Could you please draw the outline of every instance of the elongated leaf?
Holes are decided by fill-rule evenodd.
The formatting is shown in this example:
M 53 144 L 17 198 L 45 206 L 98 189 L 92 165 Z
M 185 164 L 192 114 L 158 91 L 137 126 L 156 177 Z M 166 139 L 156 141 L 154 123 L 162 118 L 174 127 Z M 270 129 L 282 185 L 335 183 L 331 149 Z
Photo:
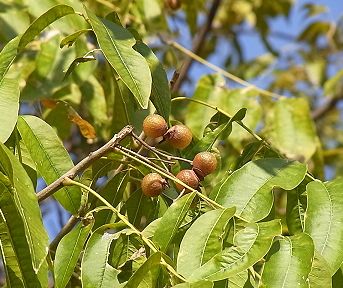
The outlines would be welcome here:
M 105 225 L 101 227 L 94 231 L 87 243 L 82 260 L 81 267 L 81 275 L 82 287 L 87 288 L 101 287 L 105 288 L 114 286 L 119 283 L 117 277 L 120 271 L 114 268 L 108 264 L 109 251 L 112 241 L 119 238 L 121 232 L 117 233 L 118 224 L 113 224 L 111 225 Z
M 232 130 L 232 123 L 240 121 L 245 117 L 246 112 L 246 108 L 243 108 L 238 111 L 230 118 L 220 113 L 219 112 L 212 117 L 213 120 L 218 121 L 218 126 L 214 130 L 209 132 L 193 146 L 189 148 L 185 149 L 185 158 L 191 159 L 198 153 L 204 151 L 210 151 L 217 140 L 225 139 L 231 134 Z
M 171 205 L 165 213 L 159 222 L 155 233 L 152 239 L 154 243 L 156 243 L 160 248 L 162 252 L 166 251 L 173 238 L 186 215 L 191 204 L 195 196 L 194 191 L 182 197 Z
M 177 263 L 177 271 L 185 277 L 190 276 L 194 271 L 205 263 L 222 250 L 223 238 L 227 224 L 234 214 L 236 209 L 234 208 L 228 208 L 226 209 L 221 209 L 213 210 L 204 214 L 197 219 L 187 231 L 181 243 Z
M 86 9 L 92 28 L 96 35 L 100 47 L 105 57 L 134 95 L 139 105 L 143 108 L 147 108 L 151 90 L 152 79 L 148 64 L 142 55 L 141 55 L 132 48 L 135 43 L 135 39 L 128 30 L 117 24 L 104 19 L 99 18 L 89 10 Z
M 14 128 L 17 121 L 18 114 L 19 108 L 19 101 L 20 93 L 18 80 L 12 79 L 6 79 L 6 78 L 2 80 L 4 81 L 0 81 L 0 121 L 1 125 L 0 134 L 0 142 L 4 143 L 8 139 L 12 132 Z
M 342 225 L 343 221 L 343 199 L 342 195 L 343 187 L 343 179 L 339 178 L 329 182 L 323 183 L 319 181 L 313 181 L 307 185 L 307 190 L 308 204 L 305 216 L 305 227 L 304 231 L 312 237 L 316 250 L 322 255 L 329 265 L 332 276 L 339 268 L 343 260 L 343 229 Z
M 105 184 L 99 192 L 99 194 L 103 197 L 114 207 L 116 207 L 122 199 L 126 186 L 128 182 L 128 173 L 122 174 L 123 173 L 118 173 Z M 95 226 L 98 227 L 105 224 L 109 222 L 114 212 L 107 210 L 102 210 L 97 213 Z M 98 202 L 99 205 L 103 204 Z
M 159 269 L 155 269 L 159 267 L 161 259 L 161 254 L 162 253 L 158 252 L 150 256 L 146 262 L 132 275 L 129 280 L 124 287 L 127 288 L 139 287 L 139 285 L 146 277 L 151 276 L 148 274 L 154 274 L 157 279 L 156 275 L 159 271 Z
M 246 283 L 248 280 L 248 270 L 245 270 L 235 275 L 228 278 L 227 281 L 227 288 L 241 288 L 245 287 Z
M 168 122 L 171 108 L 171 96 L 168 79 L 165 71 L 159 60 L 153 52 L 147 45 L 140 41 L 138 41 L 134 47 L 146 60 L 149 66 L 151 72 L 152 78 L 152 82 L 151 99 L 156 109 L 158 114 L 164 117 Z
M 13 62 L 17 54 L 17 49 L 20 37 L 18 36 L 7 43 L 3 48 L 0 53 L 0 85 L 3 80 L 9 68 Z
M 84 226 L 80 223 L 69 233 L 63 237 L 57 248 L 55 258 L 54 266 L 55 286 L 57 288 L 64 288 L 68 283 L 76 265 L 81 252 L 94 223 L 92 222 L 88 225 Z
M 246 224 L 246 227 L 235 234 L 234 241 L 234 246 L 228 248 L 219 253 L 202 266 L 194 271 L 188 278 L 190 280 L 200 280 L 205 279 L 215 281 L 221 280 L 227 278 L 245 270 L 260 260 L 269 250 L 272 244 L 274 237 L 281 234 L 281 225 L 279 220 L 274 220 L 269 222 Z
M 90 31 L 93 31 L 90 29 L 82 29 L 80 30 L 75 32 L 67 36 L 61 40 L 60 44 L 60 48 L 62 48 L 67 45 L 68 45 L 68 47 L 72 46 L 78 38 L 81 35 Z
M 48 236 L 43 226 L 41 213 L 32 183 L 29 177 L 17 159 L 4 145 L 0 143 L 0 165 L 1 169 L 8 178 L 8 182 L 2 185 L 0 194 L 1 200 L 0 208 L 7 225 L 15 253 L 22 270 L 23 277 L 28 281 L 34 283 L 38 281 L 33 272 L 37 272 L 45 261 L 48 250 Z
M 36 19 L 29 27 L 24 33 L 21 37 L 18 46 L 18 50 L 20 51 L 30 42 L 41 32 L 48 26 L 55 21 L 62 17 L 66 15 L 75 13 L 74 9 L 71 7 L 67 5 L 58 5 L 53 7 Z
M 315 251 L 315 255 L 312 264 L 311 271 L 309 275 L 309 282 L 310 288 L 320 288 L 324 287 L 331 288 L 332 286 L 332 280 L 330 268 L 324 258 L 319 253 Z
M 310 182 L 305 179 L 299 186 L 292 190 L 287 192 L 287 199 L 286 218 L 288 230 L 291 235 L 303 232 L 304 230 L 304 218 L 306 207 L 307 202 L 306 189 L 306 185 Z
M 305 99 L 299 98 L 293 98 L 291 99 L 287 98 L 276 102 L 274 109 L 268 114 L 266 126 L 267 126 L 267 136 L 272 145 L 277 148 L 288 157 L 297 160 L 308 160 L 314 153 L 316 149 L 316 135 L 313 122 L 311 117 L 308 103 Z
M 306 165 L 296 162 L 283 159 L 273 158 L 266 158 L 250 162 L 230 175 L 227 179 L 216 186 L 210 196 L 218 203 L 226 207 L 230 207 L 235 206 L 237 209 L 236 214 L 252 222 L 261 220 L 269 214 L 273 204 L 273 198 L 272 191 L 274 187 L 280 187 L 286 190 L 291 190 L 298 186 L 304 178 L 307 170 Z
M 18 118 L 18 129 L 25 144 L 32 158 L 36 165 L 37 169 L 48 185 L 51 183 L 73 167 L 73 164 L 69 156 L 62 143 L 51 126 L 39 118 L 32 116 L 22 116 Z M 58 201 L 62 204 L 64 208 L 68 210 L 72 213 L 77 213 L 79 206 L 81 193 L 79 187 L 64 187 L 54 195 Z
M 183 283 L 173 286 L 175 288 L 212 288 L 214 284 L 213 282 L 205 280 L 200 280 L 202 281 L 193 282 L 189 282 Z
M 284 288 L 288 287 L 291 288 L 295 287 L 304 288 L 309 287 L 308 276 L 311 270 L 312 263 L 312 259 L 314 256 L 314 246 L 311 237 L 304 233 L 302 233 L 289 237 L 285 237 L 280 239 L 274 243 L 268 255 L 267 255 L 262 276 L 262 287 L 279 288 Z
M 94 56 L 93 55 L 89 55 L 89 53 L 86 53 L 84 56 L 75 58 L 71 64 L 69 66 L 64 77 L 64 79 L 68 77 L 80 63 L 84 63 L 96 60 Z

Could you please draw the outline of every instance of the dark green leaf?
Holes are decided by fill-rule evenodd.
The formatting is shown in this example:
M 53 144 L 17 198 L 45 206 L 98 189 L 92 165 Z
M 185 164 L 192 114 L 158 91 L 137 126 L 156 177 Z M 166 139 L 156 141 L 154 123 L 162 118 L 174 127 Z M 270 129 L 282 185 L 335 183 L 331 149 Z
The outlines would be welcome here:
M 138 41 L 134 47 L 146 60 L 149 66 L 151 72 L 152 78 L 152 82 L 151 99 L 156 109 L 158 114 L 164 117 L 168 123 L 170 111 L 171 97 L 169 86 L 169 84 L 166 73 L 164 69 L 159 60 L 153 52 L 147 45 L 140 41 Z
M 90 29 L 84 29 L 80 30 L 65 37 L 65 39 L 64 37 L 60 43 L 60 48 L 62 48 L 67 45 L 69 47 L 73 45 L 80 35 L 81 35 L 90 31 L 93 31 Z
M 158 252 L 150 256 L 147 260 L 132 276 L 129 280 L 124 287 L 126 288 L 130 288 L 139 287 L 139 285 L 145 278 L 151 276 L 148 274 L 156 274 L 151 277 L 156 279 L 157 274 L 159 271 L 159 267 L 161 259 L 161 254 L 162 253 Z M 154 285 L 152 282 L 151 286 L 148 287 L 154 287 Z
M 89 234 L 93 226 L 93 222 L 85 226 L 81 223 L 78 224 L 72 231 L 62 238 L 56 250 L 55 260 L 54 265 L 55 287 L 58 288 L 62 288 L 66 287 L 71 277 L 80 255 Z

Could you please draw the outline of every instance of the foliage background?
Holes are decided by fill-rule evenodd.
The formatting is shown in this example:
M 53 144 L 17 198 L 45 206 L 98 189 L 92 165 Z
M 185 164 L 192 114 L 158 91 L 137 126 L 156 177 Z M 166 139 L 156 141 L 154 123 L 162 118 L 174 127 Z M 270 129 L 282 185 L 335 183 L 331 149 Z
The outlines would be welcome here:
M 223 1 L 203 44 L 197 54 L 233 74 L 258 86 L 282 95 L 297 98 L 304 97 L 307 101 L 321 143 L 312 141 L 317 139 L 313 135 L 292 141 L 293 134 L 281 136 L 273 134 L 271 126 L 276 123 L 275 112 L 281 114 L 288 107 L 299 108 L 299 114 L 303 113 L 307 104 L 297 102 L 293 105 L 276 107 L 269 97 L 259 96 L 257 101 L 247 101 L 242 104 L 240 95 L 232 95 L 232 102 L 223 104 L 228 106 L 231 114 L 240 105 L 248 105 L 247 126 L 261 133 L 289 157 L 308 162 L 314 175 L 320 179 L 327 180 L 342 175 L 342 161 L 343 145 L 341 105 L 342 94 L 343 44 L 343 22 L 342 18 L 343 4 L 338 1 L 259 1 L 237 0 L 233 1 Z M 106 95 L 113 87 L 107 86 L 108 72 L 101 55 L 96 55 L 98 62 L 82 63 L 65 82 L 60 81 L 62 73 L 75 57 L 84 54 L 87 49 L 78 42 L 72 50 L 57 48 L 62 37 L 55 30 L 70 33 L 74 31 L 59 21 L 43 33 L 42 37 L 31 45 L 30 49 L 9 73 L 22 75 L 26 82 L 21 84 L 23 101 L 19 113 L 39 115 L 57 130 L 75 163 L 102 144 L 125 123 L 109 123 L 111 111 L 106 110 Z M 165 39 L 175 41 L 192 50 L 192 40 L 204 24 L 211 1 L 186 1 L 180 10 L 174 12 L 164 7 L 160 1 L 103 1 L 84 1 L 97 15 L 104 16 L 114 8 L 126 23 L 137 29 L 162 62 L 171 80 L 176 67 L 180 68 L 186 56 L 174 47 L 161 42 L 158 33 Z M 28 1 L 0 1 L 0 42 L 2 46 L 11 39 L 25 30 L 31 21 L 52 6 L 59 3 L 68 4 L 69 1 Z M 199 79 L 213 71 L 204 65 L 194 62 L 180 89 L 174 93 L 173 97 L 184 95 L 191 98 L 197 87 L 210 87 L 214 90 L 223 86 L 237 88 L 242 86 L 217 76 Z M 45 224 L 52 240 L 69 217 L 55 200 L 48 200 L 42 206 Z M 199 135 L 198 118 L 204 112 L 197 107 L 180 102 L 174 102 L 172 110 L 175 119 L 184 122 L 192 128 L 195 135 Z M 232 136 L 232 140 L 221 147 L 221 153 L 226 163 L 232 163 L 251 139 L 237 127 Z M 67 118 L 75 112 L 94 126 L 97 136 L 95 140 L 87 139 L 81 135 L 78 128 Z M 134 119 L 128 119 L 139 129 L 146 111 L 141 111 L 133 105 Z M 93 71 L 95 76 L 90 77 L 81 90 L 74 85 L 88 77 Z M 47 100 L 63 99 L 69 103 L 68 107 Z M 38 178 L 36 190 L 41 190 L 45 185 L 43 180 Z M 301 148 L 293 155 L 294 144 Z M 283 115 L 279 125 L 284 125 L 283 121 L 288 115 Z M 249 92 L 248 97 L 255 97 L 257 93 Z M 78 1 L 70 1 L 74 5 L 79 5 Z M 47 79 L 51 80 L 48 85 L 43 82 Z M 49 104 L 55 107 L 49 111 Z

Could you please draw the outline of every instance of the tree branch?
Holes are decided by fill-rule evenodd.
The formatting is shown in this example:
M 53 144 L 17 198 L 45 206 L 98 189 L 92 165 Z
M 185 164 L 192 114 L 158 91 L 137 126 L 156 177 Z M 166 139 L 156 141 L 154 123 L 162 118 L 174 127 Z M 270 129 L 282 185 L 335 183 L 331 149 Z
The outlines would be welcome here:
M 221 0 L 214 0 L 210 9 L 206 22 L 197 35 L 193 42 L 192 46 L 192 50 L 195 54 L 199 54 L 204 44 L 204 42 L 209 31 L 211 30 L 213 21 L 221 2 Z M 172 92 L 178 91 L 182 84 L 185 79 L 188 72 L 192 64 L 193 60 L 191 57 L 187 57 L 189 58 L 186 58 L 179 72 L 179 75 L 172 88 Z
M 312 111 L 311 115 L 313 120 L 317 121 L 319 120 L 329 112 L 335 108 L 337 103 L 342 100 L 343 100 L 343 95 L 339 97 L 334 97 L 327 100 L 324 104 L 313 111 Z
M 64 236 L 70 232 L 79 220 L 76 216 L 72 215 L 67 222 L 63 227 L 58 234 L 49 245 L 49 250 L 51 250 L 55 251 L 60 241 Z
M 121 131 L 114 135 L 113 138 L 104 145 L 97 150 L 91 153 L 85 158 L 59 178 L 42 190 L 36 194 L 39 202 L 45 199 L 50 196 L 58 190 L 63 186 L 63 180 L 66 178 L 72 179 L 76 177 L 79 173 L 83 171 L 91 165 L 95 161 L 103 156 L 107 153 L 111 151 L 115 145 L 119 144 L 119 142 L 132 133 L 133 127 L 128 125 L 124 127 Z

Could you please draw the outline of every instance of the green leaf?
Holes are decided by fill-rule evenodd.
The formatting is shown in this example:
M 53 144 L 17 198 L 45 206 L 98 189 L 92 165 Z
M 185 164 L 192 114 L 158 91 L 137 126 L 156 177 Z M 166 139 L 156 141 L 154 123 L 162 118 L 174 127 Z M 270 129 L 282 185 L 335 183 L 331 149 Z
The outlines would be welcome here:
M 321 287 L 331 288 L 332 286 L 332 280 L 330 268 L 325 260 L 319 253 L 315 251 L 314 259 L 313 260 L 312 264 L 311 271 L 308 277 L 309 279 L 309 284 L 311 288 L 323 288 Z
M 124 287 L 127 288 L 139 287 L 139 285 L 145 278 L 149 276 L 149 274 L 155 274 L 156 275 L 159 271 L 159 269 L 155 269 L 159 267 L 161 259 L 161 252 L 157 252 L 150 256 L 144 263 L 132 276 L 129 280 Z M 150 286 L 153 287 L 155 286 Z
M 342 225 L 343 221 L 343 199 L 342 195 L 343 185 L 343 178 L 339 178 L 335 180 L 323 183 L 317 180 L 312 182 L 307 185 L 307 195 L 308 199 L 307 208 L 305 216 L 305 227 L 304 231 L 312 237 L 316 249 L 324 258 L 328 263 L 332 276 L 339 268 L 343 260 L 343 229 Z
M 160 248 L 162 252 L 166 251 L 173 238 L 177 232 L 179 227 L 180 226 L 188 211 L 192 202 L 195 197 L 195 193 L 193 192 L 188 194 L 187 194 L 182 197 L 171 205 L 165 213 L 159 222 L 155 233 L 152 239 L 154 243 L 156 243 Z
M 94 61 L 97 59 L 93 56 L 95 55 L 89 55 L 89 52 L 88 52 L 83 56 L 75 58 L 71 64 L 69 66 L 65 74 L 64 79 L 68 77 L 80 63 L 91 62 L 89 61 Z
M 231 276 L 226 280 L 228 281 L 227 288 L 241 288 L 246 287 L 245 285 L 248 280 L 248 270 L 245 270 L 233 276 Z
M 173 286 L 175 288 L 212 288 L 214 284 L 213 282 L 205 280 L 200 280 L 202 281 L 193 282 L 189 282 L 183 283 Z
M 314 256 L 314 246 L 311 237 L 304 233 L 302 233 L 294 236 L 282 238 L 275 242 L 272 247 L 266 258 L 266 262 L 264 266 L 262 277 L 262 287 L 279 288 L 284 288 L 288 287 L 291 288 L 295 287 L 304 288 L 309 287 L 308 278 L 311 269 L 312 259 Z
M 17 53 L 17 49 L 20 37 L 16 37 L 7 43 L 3 48 L 0 53 L 0 85 L 3 80 L 9 68 L 13 62 L 16 57 Z
M 60 48 L 62 48 L 67 45 L 69 47 L 73 45 L 75 43 L 79 36 L 90 31 L 92 31 L 92 29 L 82 29 L 80 30 L 75 32 L 67 36 L 61 40 L 60 44 Z
M 48 236 L 43 226 L 41 213 L 32 183 L 18 159 L 0 142 L 0 169 L 7 177 L 3 175 L 2 179 L 0 198 L 0 208 L 8 230 L 12 245 L 24 279 L 30 283 L 37 283 L 36 274 L 43 264 L 47 255 L 48 249 Z
M 89 10 L 86 9 L 88 17 L 94 32 L 95 32 L 99 45 L 104 55 L 110 64 L 118 74 L 126 85 L 131 91 L 139 104 L 143 108 L 147 109 L 151 91 L 152 79 L 148 64 L 142 55 L 140 54 L 132 48 L 136 41 L 132 35 L 128 30 L 117 24 L 104 19 L 99 18 Z
M 289 158 L 299 160 L 307 161 L 316 152 L 316 135 L 313 121 L 311 117 L 308 103 L 306 99 L 300 98 L 288 98 L 286 99 L 281 99 L 275 103 L 273 109 L 271 109 L 267 115 L 266 124 L 266 136 L 272 145 Z
M 37 169 L 46 182 L 48 184 L 49 184 L 56 180 L 73 167 L 73 164 L 68 154 L 61 141 L 56 134 L 52 127 L 42 120 L 33 116 L 22 116 L 18 118 L 18 129 L 25 144 L 31 156 L 36 165 Z M 62 205 L 66 209 L 72 213 L 76 213 L 78 210 L 80 202 L 81 193 L 79 187 L 62 187 L 58 192 L 54 194 L 56 198 Z
M 304 220 L 307 201 L 306 190 L 306 186 L 309 181 L 305 179 L 299 186 L 294 189 L 287 192 L 287 198 L 286 217 L 287 225 L 289 233 L 292 235 L 300 233 L 304 231 Z
M 190 280 L 200 280 L 205 279 L 215 281 L 221 280 L 236 275 L 236 274 L 245 270 L 263 258 L 264 256 L 269 250 L 272 244 L 274 237 L 281 234 L 281 224 L 279 220 L 272 220 L 274 221 L 259 223 L 252 223 L 246 224 L 246 227 L 235 234 L 234 239 L 234 246 L 228 248 L 219 253 L 202 266 L 194 271 L 188 278 Z
M 18 114 L 19 108 L 19 99 L 20 95 L 19 84 L 17 80 L 4 78 L 3 81 L 0 81 L 0 121 L 1 125 L 0 134 L 0 142 L 5 143 L 10 136 L 14 128 L 17 121 Z
M 128 181 L 129 173 L 118 173 L 112 177 L 98 192 L 101 196 L 105 199 L 115 208 L 123 198 L 123 194 L 126 188 Z M 110 222 L 113 212 L 108 210 L 102 210 L 97 213 L 96 218 L 95 228 L 105 224 Z M 98 201 L 98 205 L 103 204 Z
M 339 71 L 335 74 L 335 75 L 327 80 L 324 84 L 324 94 L 326 95 L 330 95 L 335 96 L 343 84 L 342 82 L 343 78 L 343 69 Z M 339 84 L 341 85 L 338 85 Z
M 273 196 L 272 192 L 274 187 L 279 187 L 286 190 L 291 190 L 298 186 L 304 178 L 307 170 L 306 165 L 293 161 L 275 158 L 266 158 L 250 162 L 227 177 L 227 179 L 216 186 L 210 195 L 211 198 L 225 207 L 231 207 L 235 206 L 237 208 L 236 215 L 242 217 L 248 221 L 254 222 L 265 218 L 269 213 L 273 204 Z
M 205 263 L 222 250 L 223 238 L 228 223 L 235 213 L 236 208 L 229 208 L 225 209 L 219 209 L 213 210 L 204 214 L 197 219 L 187 231 L 181 242 L 177 263 L 177 271 L 185 277 L 189 277 L 194 271 Z
M 66 287 L 71 277 L 80 255 L 85 243 L 92 228 L 94 222 L 92 222 L 84 227 L 82 223 L 78 224 L 72 231 L 62 238 L 56 250 L 54 265 L 55 287 L 58 288 L 62 288 Z
M 110 251 L 110 248 L 112 241 L 118 239 L 122 232 L 123 231 L 117 232 L 118 226 L 119 224 L 112 224 L 99 227 L 98 229 L 94 231 L 87 243 L 82 260 L 81 267 L 81 277 L 82 287 L 87 288 L 101 287 L 105 288 L 114 286 L 119 284 L 117 277 L 120 271 L 108 264 L 108 259 Z
M 48 26 L 52 23 L 64 16 L 66 15 L 75 13 L 74 9 L 71 7 L 67 5 L 56 5 L 43 14 L 34 21 L 24 33 L 21 37 L 18 46 L 18 50 L 20 51 L 30 42 L 41 32 Z
M 246 112 L 246 108 L 243 108 L 238 111 L 230 118 L 224 115 L 219 112 L 212 117 L 213 120 L 218 121 L 218 125 L 214 130 L 209 132 L 201 139 L 194 145 L 187 149 L 185 149 L 185 158 L 192 159 L 198 153 L 204 151 L 210 151 L 217 140 L 221 140 L 228 137 L 232 131 L 232 123 L 240 121 L 245 117 Z
M 135 44 L 134 48 L 144 57 L 148 64 L 151 72 L 152 78 L 152 82 L 151 99 L 156 109 L 158 114 L 164 117 L 168 123 L 171 107 L 171 96 L 168 79 L 165 71 L 159 60 L 153 52 L 147 45 L 140 41 Z

